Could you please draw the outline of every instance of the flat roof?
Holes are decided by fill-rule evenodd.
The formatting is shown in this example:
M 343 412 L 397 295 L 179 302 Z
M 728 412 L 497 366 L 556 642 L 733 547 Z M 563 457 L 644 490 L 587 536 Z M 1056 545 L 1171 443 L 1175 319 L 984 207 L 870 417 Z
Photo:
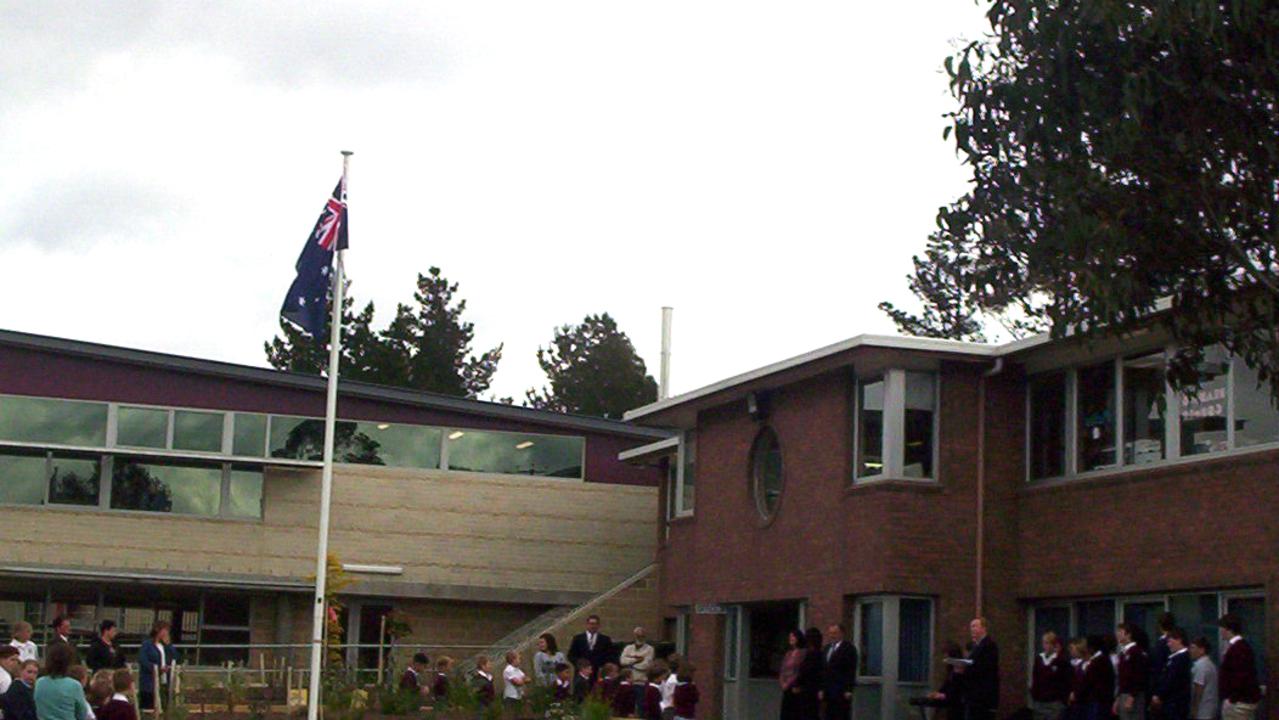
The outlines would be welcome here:
M 958 356 L 995 359 L 1052 342 L 1049 334 L 1045 333 L 1001 344 L 977 343 L 935 338 L 863 334 L 774 363 L 727 378 L 723 380 L 628 411 L 623 418 L 628 421 L 635 421 L 741 385 L 832 356 L 863 347 L 948 354 Z
M 152 368 L 311 391 L 325 392 L 327 380 L 320 376 L 63 338 L 0 329 L 0 345 L 83 357 Z M 501 403 L 354 381 L 339 380 L 339 395 L 512 421 L 529 422 L 575 430 L 642 438 L 661 439 L 671 436 L 669 431 L 590 416 L 560 413 Z

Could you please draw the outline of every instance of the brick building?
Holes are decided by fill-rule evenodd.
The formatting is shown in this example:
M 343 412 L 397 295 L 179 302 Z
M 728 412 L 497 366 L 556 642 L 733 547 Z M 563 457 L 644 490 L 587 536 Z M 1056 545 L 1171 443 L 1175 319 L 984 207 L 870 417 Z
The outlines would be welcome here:
M 1001 346 L 865 335 L 634 410 L 631 422 L 679 430 L 679 436 L 622 453 L 627 461 L 665 469 L 658 560 L 662 608 L 679 643 L 698 667 L 706 718 L 775 718 L 780 697 L 776 677 L 788 628 L 845 622 L 862 655 L 854 716 L 859 720 L 906 720 L 918 716 L 907 702 L 937 686 L 943 676 L 943 646 L 967 641 L 967 621 L 979 613 L 989 618 L 994 639 L 1001 645 L 1002 716 L 1026 703 L 1028 669 L 1039 634 L 1050 628 L 1065 637 L 1108 632 L 1124 619 L 1154 630 L 1157 613 L 1172 610 L 1191 637 L 1204 635 L 1219 644 L 1214 622 L 1226 610 L 1240 615 L 1259 654 L 1263 684 L 1274 686 L 1279 644 L 1275 605 L 1279 584 L 1279 416 L 1250 369 L 1220 352 L 1207 353 L 1203 388 L 1187 397 L 1166 387 L 1163 366 L 1169 340 L 1150 329 L 1121 341 L 1035 338 Z
M 76 637 L 84 641 L 102 618 L 120 622 L 124 647 L 135 646 L 156 619 L 170 620 L 185 662 L 209 665 L 228 660 L 256 662 L 259 651 L 306 664 L 318 510 L 325 388 L 323 378 L 12 332 L 0 332 L 0 518 L 7 549 L 0 561 L 0 635 L 7 641 L 11 623 L 24 618 L 40 628 L 54 615 L 70 615 Z M 658 624 L 655 583 L 649 579 L 656 543 L 659 472 L 617 461 L 619 451 L 669 436 L 667 432 L 615 422 L 343 381 L 340 392 L 330 551 L 351 568 L 354 584 L 344 590 L 349 662 L 365 669 L 375 666 L 382 616 L 394 608 L 414 629 L 401 648 L 469 657 L 481 651 L 497 652 L 592 608 L 603 612 L 616 635 L 636 622 Z

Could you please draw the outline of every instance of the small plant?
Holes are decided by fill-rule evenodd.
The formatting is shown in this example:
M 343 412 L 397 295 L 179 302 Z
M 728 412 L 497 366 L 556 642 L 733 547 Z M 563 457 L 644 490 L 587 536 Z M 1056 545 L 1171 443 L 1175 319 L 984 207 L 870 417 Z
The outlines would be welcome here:
M 422 705 L 422 698 L 420 694 L 411 690 L 392 689 L 382 689 L 379 694 L 378 701 L 380 712 L 384 715 L 409 715 L 417 712 Z
M 244 674 L 241 668 L 233 667 L 228 670 L 228 672 L 225 683 L 226 698 L 228 713 L 234 714 L 236 707 L 244 701 L 247 687 L 247 682 Z
M 162 713 L 164 720 L 188 720 L 190 713 L 190 709 L 186 704 L 179 701 L 175 701 L 164 708 Z
M 532 714 L 538 717 L 552 717 L 547 713 L 553 706 L 557 705 L 552 687 L 541 685 L 528 686 L 525 695 L 526 701 Z
M 480 716 L 482 720 L 504 720 L 505 714 L 503 705 L 501 700 L 496 700 L 484 709 Z
M 580 720 L 610 720 L 612 713 L 612 709 L 609 704 L 600 698 L 594 696 L 590 696 L 579 706 L 579 716 Z

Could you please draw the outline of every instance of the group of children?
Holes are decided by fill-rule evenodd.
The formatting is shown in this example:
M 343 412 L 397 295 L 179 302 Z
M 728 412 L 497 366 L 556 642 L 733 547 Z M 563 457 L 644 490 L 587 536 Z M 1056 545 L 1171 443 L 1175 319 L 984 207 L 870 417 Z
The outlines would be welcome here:
M 598 676 L 589 659 L 579 658 L 575 667 L 565 662 L 558 662 L 550 685 L 555 702 L 581 703 L 593 698 L 608 704 L 614 716 L 647 720 L 694 720 L 700 692 L 694 682 L 695 668 L 674 655 L 666 661 L 654 661 L 646 673 L 647 682 L 635 682 L 613 662 L 604 663 Z M 431 663 L 425 653 L 417 653 L 400 680 L 400 690 L 417 692 L 436 702 L 447 702 L 455 662 L 447 656 L 436 659 L 434 678 L 425 677 Z M 533 682 L 521 668 L 521 653 L 513 650 L 506 653 L 502 694 L 503 704 L 518 705 L 524 702 L 526 688 Z M 482 705 L 488 706 L 496 700 L 497 694 L 491 659 L 482 654 L 475 659 L 475 670 L 468 679 Z
M 92 674 L 86 666 L 72 663 L 75 659 L 74 649 L 68 644 L 51 646 L 43 669 L 36 658 L 22 659 L 17 642 L 0 647 L 0 716 L 7 720 L 138 720 L 138 713 L 130 698 L 134 689 L 133 674 L 126 668 L 100 670 Z

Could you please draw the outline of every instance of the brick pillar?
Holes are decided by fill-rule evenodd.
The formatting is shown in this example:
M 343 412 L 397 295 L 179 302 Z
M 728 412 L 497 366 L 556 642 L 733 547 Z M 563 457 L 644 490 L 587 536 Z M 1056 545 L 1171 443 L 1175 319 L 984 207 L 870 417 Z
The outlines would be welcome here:
M 695 681 L 700 693 L 698 716 L 707 719 L 721 718 L 723 691 L 723 656 L 725 621 L 725 615 L 703 615 L 693 614 L 688 617 L 692 627 L 689 655 L 691 661 L 696 668 Z

